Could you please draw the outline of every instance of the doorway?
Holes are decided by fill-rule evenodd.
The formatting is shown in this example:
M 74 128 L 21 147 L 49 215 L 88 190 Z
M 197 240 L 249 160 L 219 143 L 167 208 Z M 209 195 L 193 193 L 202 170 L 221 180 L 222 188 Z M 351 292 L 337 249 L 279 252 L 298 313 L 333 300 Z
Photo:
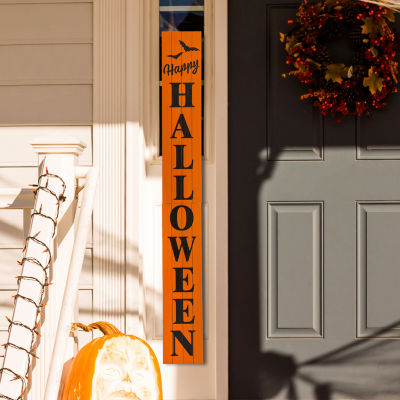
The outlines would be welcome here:
M 299 3 L 283 0 L 230 0 L 229 5 L 229 366 L 229 397 L 233 399 L 339 399 L 398 397 L 400 390 L 400 332 L 399 327 L 400 277 L 400 139 L 398 131 L 400 96 L 395 94 L 389 99 L 387 108 L 360 119 L 348 116 L 340 124 L 330 117 L 324 118 L 306 101 L 299 100 L 304 88 L 293 78 L 282 79 L 281 74 L 288 71 L 278 32 L 288 32 L 287 20 L 294 19 Z

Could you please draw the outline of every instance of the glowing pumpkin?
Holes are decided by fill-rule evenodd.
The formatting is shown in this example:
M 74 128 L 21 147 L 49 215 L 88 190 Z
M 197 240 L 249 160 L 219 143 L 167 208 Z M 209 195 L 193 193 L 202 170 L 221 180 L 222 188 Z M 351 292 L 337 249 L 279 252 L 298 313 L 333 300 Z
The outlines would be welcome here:
M 62 391 L 62 400 L 162 400 L 162 390 L 160 368 L 156 357 L 150 346 L 144 341 L 136 336 L 123 334 L 111 324 L 106 322 L 97 322 L 87 326 L 82 324 L 73 324 L 73 330 L 80 328 L 86 331 L 97 329 L 103 332 L 104 336 L 93 340 L 81 349 L 74 359 Z

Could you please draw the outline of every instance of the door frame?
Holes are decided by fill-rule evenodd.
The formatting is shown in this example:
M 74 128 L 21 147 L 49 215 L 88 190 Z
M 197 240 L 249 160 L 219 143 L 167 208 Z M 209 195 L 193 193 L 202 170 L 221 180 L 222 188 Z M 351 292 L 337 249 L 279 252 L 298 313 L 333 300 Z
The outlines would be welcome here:
M 228 0 L 215 0 L 213 22 L 215 35 L 214 40 L 214 114 L 218 118 L 214 118 L 215 142 L 216 182 L 215 186 L 216 204 L 216 236 L 214 240 L 219 243 L 216 247 L 216 259 L 217 305 L 216 315 L 217 333 L 217 347 L 216 351 L 217 363 L 216 389 L 217 399 L 228 400 L 229 395 L 228 382 L 229 369 L 228 362 L 228 343 L 229 339 L 228 324 Z
M 215 328 L 211 336 L 215 337 L 215 350 L 210 361 L 215 367 L 214 382 L 203 382 L 202 384 L 216 386 L 214 399 L 228 400 L 228 209 L 228 0 L 205 0 L 205 132 L 205 151 L 204 160 L 208 173 L 203 175 L 207 179 L 208 197 L 210 201 L 207 232 L 209 236 L 207 252 L 212 266 L 209 278 L 212 299 L 206 299 L 207 311 L 212 310 L 210 317 L 214 322 L 209 324 Z M 140 243 L 142 234 L 140 220 L 143 209 L 144 170 L 149 168 L 154 170 L 161 169 L 161 158 L 158 154 L 158 15 L 157 0 L 118 0 L 126 2 L 125 59 L 124 75 L 126 94 L 123 104 L 126 112 L 125 135 L 126 150 L 125 155 L 125 192 L 120 194 L 125 198 L 125 258 L 126 268 L 141 264 L 140 248 L 131 247 L 129 243 Z M 126 279 L 125 286 L 125 325 L 128 332 L 137 332 L 145 337 L 145 330 L 142 323 L 145 312 L 141 295 L 141 287 L 140 276 Z M 209 307 L 211 301 L 215 301 L 215 307 Z

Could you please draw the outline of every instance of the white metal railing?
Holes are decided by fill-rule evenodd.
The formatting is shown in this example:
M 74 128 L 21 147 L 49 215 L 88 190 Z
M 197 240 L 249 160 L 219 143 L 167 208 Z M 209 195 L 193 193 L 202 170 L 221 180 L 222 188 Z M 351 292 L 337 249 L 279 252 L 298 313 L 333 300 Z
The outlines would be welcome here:
M 71 322 L 73 321 L 78 289 L 79 278 L 82 267 L 88 232 L 90 228 L 98 171 L 95 167 L 89 168 L 77 167 L 77 159 L 86 146 L 78 140 L 69 138 L 60 138 L 55 143 L 54 138 L 37 139 L 32 145 L 39 155 L 39 184 L 34 188 L 35 198 L 31 188 L 0 189 L 0 208 L 17 209 L 33 209 L 30 228 L 22 258 L 22 269 L 18 279 L 18 290 L 15 299 L 13 316 L 9 319 L 10 325 L 0 382 L 0 399 L 57 399 L 61 375 L 65 360 L 74 354 L 66 354 Z M 44 299 L 47 285 L 50 281 L 47 271 L 51 266 L 51 281 L 54 285 L 47 288 L 47 297 L 46 318 L 40 330 L 42 303 Z M 27 383 L 29 364 L 38 353 L 40 358 L 33 370 L 31 383 Z M 35 343 L 39 328 L 42 336 L 37 350 Z M 77 208 L 77 200 L 79 191 L 82 197 L 81 208 Z M 82 187 L 77 186 L 77 179 L 86 179 Z M 21 394 L 27 387 L 31 387 L 27 395 Z M 54 260 L 50 257 L 54 252 Z M 56 236 L 54 230 L 57 225 Z
M 46 388 L 44 400 L 56 400 L 59 389 L 65 357 L 65 350 L 67 343 L 67 339 L 70 333 L 73 317 L 75 304 L 78 293 L 79 278 L 81 273 L 85 250 L 86 241 L 91 225 L 91 218 L 93 207 L 98 174 L 98 167 L 93 167 L 87 172 L 81 207 L 77 224 L 77 230 L 69 268 L 67 281 L 65 289 L 53 352 Z

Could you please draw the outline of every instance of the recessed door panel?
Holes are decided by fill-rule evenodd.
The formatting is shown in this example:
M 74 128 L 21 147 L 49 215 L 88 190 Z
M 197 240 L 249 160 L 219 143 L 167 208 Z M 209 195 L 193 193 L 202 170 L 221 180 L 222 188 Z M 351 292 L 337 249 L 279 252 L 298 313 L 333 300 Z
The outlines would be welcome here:
M 400 277 L 399 261 L 400 257 L 400 247 L 398 241 L 400 234 L 400 203 L 384 202 L 362 202 L 357 204 L 358 212 L 358 235 L 357 248 L 358 255 L 357 274 L 358 287 L 357 310 L 357 337 L 363 337 L 374 336 L 374 332 L 385 327 L 398 319 L 399 314 L 398 305 L 400 301 L 400 293 L 399 289 Z M 400 338 L 400 329 L 392 329 L 385 332 L 385 336 L 390 337 Z
M 291 78 L 282 79 L 282 73 L 287 71 L 284 55 L 284 50 L 279 40 L 279 32 L 287 30 L 287 20 L 291 18 L 296 11 L 297 5 L 272 4 L 267 7 L 267 64 L 267 94 L 268 98 L 267 109 L 268 160 L 321 160 L 323 156 L 323 120 L 318 111 L 310 111 L 308 102 L 299 103 L 299 97 L 305 90 Z M 299 125 L 302 126 L 302 135 L 296 135 Z
M 269 259 L 268 266 L 268 288 L 264 288 L 268 293 L 268 306 L 265 310 L 268 319 L 266 338 L 281 338 L 322 337 L 322 209 L 322 203 L 309 203 L 295 202 L 293 203 L 268 203 L 268 244 L 267 251 Z

